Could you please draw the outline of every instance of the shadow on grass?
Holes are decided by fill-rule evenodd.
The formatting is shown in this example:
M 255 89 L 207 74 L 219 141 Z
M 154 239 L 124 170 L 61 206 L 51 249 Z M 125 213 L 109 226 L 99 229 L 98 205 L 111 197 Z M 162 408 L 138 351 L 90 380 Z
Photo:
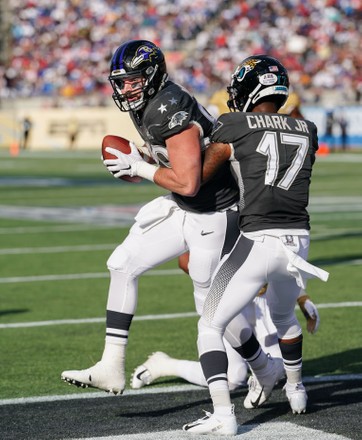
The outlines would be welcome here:
M 341 263 L 345 263 L 356 260 L 361 260 L 362 258 L 362 254 L 352 254 L 350 255 L 345 255 L 338 257 L 312 259 L 310 262 L 311 263 L 317 266 L 323 266 L 336 265 Z
M 16 315 L 25 313 L 29 312 L 29 309 L 10 309 L 6 310 L 0 310 L 0 317 L 8 315 Z
M 322 375 L 345 374 L 362 374 L 362 348 L 355 348 L 357 349 L 347 350 L 343 352 L 336 353 L 323 357 L 311 360 L 303 361 L 303 376 L 314 375 Z

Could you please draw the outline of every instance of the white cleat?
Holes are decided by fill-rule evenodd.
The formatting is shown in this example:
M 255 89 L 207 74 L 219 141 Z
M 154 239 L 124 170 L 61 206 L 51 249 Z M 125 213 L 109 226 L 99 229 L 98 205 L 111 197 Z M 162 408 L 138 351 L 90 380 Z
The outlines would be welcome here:
M 301 414 L 306 412 L 307 401 L 308 397 L 304 386 L 301 382 L 294 384 L 289 384 L 288 380 L 283 388 L 289 401 L 293 414 Z
M 118 367 L 118 372 L 114 365 L 105 364 L 105 362 L 100 361 L 90 368 L 82 370 L 71 370 L 62 372 L 61 379 L 71 385 L 84 388 L 92 387 L 93 388 L 97 388 L 116 395 L 122 394 L 125 387 L 125 380 L 124 373 Z
M 244 401 L 244 408 L 249 409 L 257 408 L 263 405 L 269 398 L 276 383 L 281 379 L 281 375 L 284 375 L 284 367 L 282 372 L 281 369 L 281 364 L 270 357 L 268 363 L 269 361 L 270 374 L 262 379 L 260 377 L 258 380 L 254 373 L 249 377 L 248 381 L 249 391 Z
M 149 385 L 154 381 L 163 375 L 162 370 L 163 372 L 162 366 L 165 361 L 171 359 L 166 353 L 160 352 L 156 352 L 151 355 L 148 358 L 144 363 L 136 368 L 132 374 L 130 384 L 133 389 L 139 389 L 144 386 Z
M 234 404 L 232 406 L 230 414 L 226 415 L 218 415 L 209 413 L 205 411 L 205 417 L 184 425 L 183 430 L 191 434 L 198 434 L 203 435 L 207 434 L 212 435 L 237 435 L 238 426 L 234 412 Z

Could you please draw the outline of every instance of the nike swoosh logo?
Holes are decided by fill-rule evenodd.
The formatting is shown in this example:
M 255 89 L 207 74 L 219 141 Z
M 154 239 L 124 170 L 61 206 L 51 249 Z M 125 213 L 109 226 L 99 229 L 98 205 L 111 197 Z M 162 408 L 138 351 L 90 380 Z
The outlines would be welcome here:
M 148 369 L 146 369 L 142 371 L 136 375 L 136 378 L 140 380 L 142 380 L 141 377 L 147 370 Z
M 260 393 L 258 397 L 254 402 L 252 401 L 251 400 L 251 404 L 254 408 L 258 408 L 260 400 L 261 399 L 264 388 L 264 386 L 263 386 Z
M 208 235 L 214 233 L 214 231 L 201 231 L 201 235 L 203 236 Z
M 201 419 L 194 422 L 189 423 L 184 426 L 184 430 L 186 431 L 190 429 L 204 424 L 204 423 L 210 418 L 206 416 Z

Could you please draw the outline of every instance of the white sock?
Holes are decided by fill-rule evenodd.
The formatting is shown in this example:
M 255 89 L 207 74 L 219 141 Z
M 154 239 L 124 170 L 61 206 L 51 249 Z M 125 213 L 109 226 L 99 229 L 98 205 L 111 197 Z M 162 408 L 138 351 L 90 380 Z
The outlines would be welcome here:
M 214 408 L 214 413 L 221 416 L 233 415 L 234 413 L 234 409 L 233 405 L 229 405 L 231 406 L 218 406 Z
M 172 359 L 173 363 L 174 371 L 173 375 L 177 376 L 182 378 L 188 382 L 197 385 L 206 387 L 207 383 L 202 370 L 200 362 L 193 361 L 181 360 Z
M 104 349 L 101 361 L 110 364 L 114 365 L 115 368 L 119 369 L 124 370 L 125 362 L 125 357 L 126 345 L 112 342 L 106 340 Z
M 183 360 L 167 357 L 158 363 L 154 369 L 151 364 L 150 368 L 150 372 L 152 376 L 153 380 L 157 379 L 161 377 L 174 376 L 179 377 L 190 383 L 197 385 L 206 387 L 207 385 L 200 363 L 196 361 Z
M 231 408 L 232 404 L 231 403 L 230 394 L 227 381 L 222 380 L 218 380 L 209 384 L 209 389 L 210 393 L 213 403 L 215 413 L 219 413 L 219 406 L 220 407 L 224 407 Z M 224 411 L 221 408 L 220 411 Z
M 269 364 L 269 358 L 261 349 L 260 352 L 258 356 L 252 360 L 248 359 L 247 360 L 248 363 L 251 369 L 257 378 L 260 377 L 264 377 L 268 375 L 269 375 L 270 371 Z
M 301 383 L 302 381 L 302 373 L 301 369 L 295 370 L 289 370 L 285 369 L 287 378 L 287 380 L 290 384 L 294 384 Z

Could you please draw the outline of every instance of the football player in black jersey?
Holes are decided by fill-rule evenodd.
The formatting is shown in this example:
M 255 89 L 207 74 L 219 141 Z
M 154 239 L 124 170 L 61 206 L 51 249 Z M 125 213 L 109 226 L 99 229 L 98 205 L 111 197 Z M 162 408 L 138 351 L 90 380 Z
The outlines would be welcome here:
M 145 178 L 171 191 L 169 195 L 160 197 L 145 205 L 138 213 L 126 239 L 114 250 L 107 263 L 111 277 L 107 304 L 105 346 L 101 360 L 88 369 L 64 371 L 61 376 L 64 381 L 82 387 L 93 387 L 117 394 L 121 394 L 125 386 L 125 356 L 129 330 L 136 309 L 138 292 L 138 277 L 148 270 L 189 251 L 189 272 L 193 282 L 196 308 L 201 315 L 203 303 L 210 286 L 212 273 L 226 249 L 231 249 L 239 232 L 237 227 L 239 190 L 236 181 L 230 171 L 230 164 L 225 162 L 206 184 L 201 185 L 201 170 L 206 147 L 216 121 L 186 90 L 168 79 L 164 54 L 154 43 L 144 40 L 127 41 L 117 48 L 112 58 L 109 79 L 113 88 L 113 99 L 121 111 L 129 112 L 135 126 L 145 142 L 148 154 L 156 164 L 152 164 L 143 160 L 134 144 L 130 154 L 123 154 L 112 148 L 107 150 L 118 157 L 103 162 L 116 178 L 127 175 Z M 240 314 L 237 321 L 228 327 L 225 335 L 232 340 L 233 347 L 248 361 L 250 366 L 261 381 L 266 375 L 275 383 L 276 375 L 273 361 L 262 350 L 245 318 Z M 271 391 L 271 386 L 263 392 L 262 400 L 266 400 Z
M 226 380 L 227 360 L 222 337 L 225 328 L 258 293 L 261 287 L 268 283 L 269 293 L 268 299 L 272 320 L 276 326 L 287 379 L 284 389 L 294 414 L 306 412 L 307 394 L 302 382 L 302 330 L 295 314 L 295 305 L 301 288 L 305 288 L 306 279 L 316 277 L 327 281 L 328 273 L 306 262 L 309 246 L 309 217 L 307 209 L 312 168 L 318 147 L 317 128 L 311 121 L 288 117 L 277 113 L 288 96 L 289 82 L 287 71 L 279 61 L 269 56 L 250 56 L 237 66 L 228 88 L 229 98 L 228 104 L 233 112 L 220 116 L 211 138 L 212 142 L 206 153 L 203 168 L 203 176 L 206 181 L 221 166 L 230 161 L 234 173 L 238 180 L 240 193 L 240 211 L 239 226 L 242 231 L 232 251 L 220 261 L 204 304 L 202 316 L 199 321 L 198 347 L 200 360 L 214 406 L 214 413 L 184 426 L 185 431 L 197 434 L 237 434 L 237 424 Z M 262 396 L 262 385 L 259 389 Z

